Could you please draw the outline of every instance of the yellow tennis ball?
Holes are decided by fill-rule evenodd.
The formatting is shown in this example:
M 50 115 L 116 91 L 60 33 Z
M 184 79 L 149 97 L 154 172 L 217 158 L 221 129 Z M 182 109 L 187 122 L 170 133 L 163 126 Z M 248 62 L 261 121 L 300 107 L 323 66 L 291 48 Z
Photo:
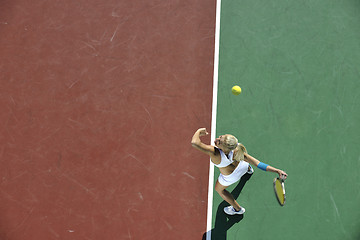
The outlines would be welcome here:
M 237 86 L 233 86 L 232 89 L 232 93 L 235 95 L 239 95 L 241 92 L 241 88 L 240 87 L 236 85 Z

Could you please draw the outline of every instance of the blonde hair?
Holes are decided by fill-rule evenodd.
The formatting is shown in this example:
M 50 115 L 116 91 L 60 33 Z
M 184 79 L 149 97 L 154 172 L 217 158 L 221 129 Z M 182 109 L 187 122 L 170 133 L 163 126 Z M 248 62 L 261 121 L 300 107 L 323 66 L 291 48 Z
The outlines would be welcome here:
M 238 162 L 243 161 L 244 159 L 244 153 L 247 153 L 247 151 L 245 147 L 242 143 L 238 143 L 238 145 L 234 151 L 234 154 L 233 159 Z
M 233 159 L 238 162 L 243 161 L 244 159 L 244 153 L 247 153 L 247 151 L 244 145 L 238 142 L 238 139 L 232 135 L 225 135 L 223 145 L 229 149 L 230 150 L 234 150 L 234 154 Z
M 230 150 L 234 150 L 238 145 L 238 139 L 232 135 L 228 135 L 230 134 L 224 136 L 224 138 L 223 145 Z

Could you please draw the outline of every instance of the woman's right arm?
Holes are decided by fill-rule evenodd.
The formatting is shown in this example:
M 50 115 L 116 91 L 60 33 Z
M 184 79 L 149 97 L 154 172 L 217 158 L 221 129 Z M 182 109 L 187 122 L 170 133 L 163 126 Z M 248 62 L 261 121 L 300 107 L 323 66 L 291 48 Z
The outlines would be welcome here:
M 211 156 L 214 156 L 215 152 L 215 150 L 214 146 L 209 145 L 205 144 L 201 141 L 200 137 L 208 135 L 208 133 L 206 130 L 206 128 L 200 128 L 193 135 L 191 143 L 193 147 Z

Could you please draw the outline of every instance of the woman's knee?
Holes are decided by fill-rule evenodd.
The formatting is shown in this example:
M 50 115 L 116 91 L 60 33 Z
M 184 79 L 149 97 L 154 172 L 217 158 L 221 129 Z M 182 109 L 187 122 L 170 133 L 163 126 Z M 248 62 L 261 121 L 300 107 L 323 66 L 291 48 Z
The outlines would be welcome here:
M 215 186 L 215 191 L 219 193 L 219 194 L 223 193 L 226 187 L 225 187 L 220 184 L 218 182 Z

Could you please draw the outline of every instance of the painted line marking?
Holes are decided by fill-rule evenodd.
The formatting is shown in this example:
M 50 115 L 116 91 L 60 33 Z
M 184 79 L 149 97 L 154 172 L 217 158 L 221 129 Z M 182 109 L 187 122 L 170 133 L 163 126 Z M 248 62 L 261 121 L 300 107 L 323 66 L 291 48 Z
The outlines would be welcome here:
M 212 116 L 211 131 L 211 142 L 215 141 L 216 127 L 217 104 L 218 84 L 218 74 L 219 54 L 219 50 L 220 28 L 220 20 L 221 0 L 217 0 L 216 13 L 215 39 L 214 60 L 213 88 Z M 212 219 L 213 199 L 214 172 L 214 166 L 210 161 L 209 174 L 208 200 L 207 216 L 207 220 L 206 239 L 211 240 Z

